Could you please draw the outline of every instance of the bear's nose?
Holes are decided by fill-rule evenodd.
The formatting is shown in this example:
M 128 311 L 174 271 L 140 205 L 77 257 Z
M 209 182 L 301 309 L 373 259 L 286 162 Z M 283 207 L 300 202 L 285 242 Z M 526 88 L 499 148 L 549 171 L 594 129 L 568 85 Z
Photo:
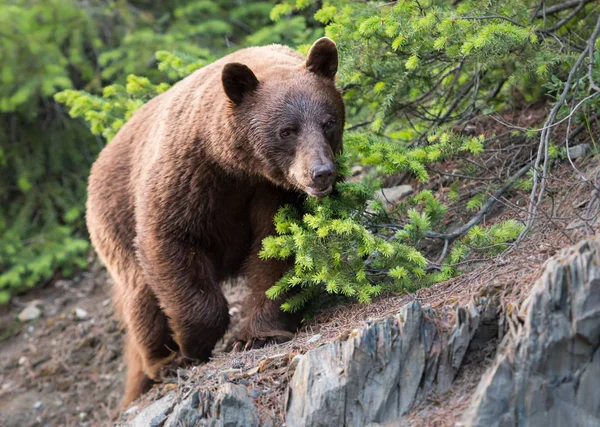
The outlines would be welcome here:
M 324 189 L 330 186 L 333 182 L 336 175 L 336 171 L 335 166 L 332 161 L 326 163 L 317 165 L 312 167 L 310 173 L 311 178 L 314 186 L 320 189 Z

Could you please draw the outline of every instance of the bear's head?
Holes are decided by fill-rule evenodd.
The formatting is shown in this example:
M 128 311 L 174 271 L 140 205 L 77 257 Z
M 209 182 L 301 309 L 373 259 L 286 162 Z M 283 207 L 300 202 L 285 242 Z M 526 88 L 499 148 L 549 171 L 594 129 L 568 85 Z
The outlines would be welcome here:
M 223 89 L 230 101 L 230 107 L 238 131 L 244 135 L 244 143 L 251 145 L 253 157 L 260 168 L 259 173 L 276 184 L 285 188 L 298 190 L 314 197 L 324 197 L 331 192 L 337 175 L 335 157 L 342 149 L 342 136 L 345 118 L 344 106 L 341 93 L 336 87 L 334 81 L 338 66 L 338 54 L 336 44 L 330 38 L 322 38 L 314 42 L 303 65 L 293 67 L 274 64 L 259 68 L 258 77 L 248 66 L 238 63 L 227 63 L 222 72 Z

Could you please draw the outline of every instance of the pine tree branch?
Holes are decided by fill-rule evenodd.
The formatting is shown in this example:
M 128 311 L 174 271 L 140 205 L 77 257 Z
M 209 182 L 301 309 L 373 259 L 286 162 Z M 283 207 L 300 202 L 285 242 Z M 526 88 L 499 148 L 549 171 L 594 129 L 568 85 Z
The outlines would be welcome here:
M 525 26 L 514 20 L 510 18 L 500 15 L 486 15 L 482 16 L 468 16 L 460 17 L 460 19 L 471 20 L 484 20 L 497 19 L 506 21 L 512 23 L 512 24 L 521 28 L 525 28 Z
M 565 10 L 577 7 L 581 4 L 585 5 L 596 0 L 571 0 L 563 3 L 558 4 L 543 8 L 538 8 L 536 12 L 534 13 L 533 18 L 542 18 L 546 16 L 555 14 Z
M 528 172 L 535 163 L 535 161 L 531 161 L 524 166 L 515 174 L 485 202 L 478 213 L 468 222 L 457 230 L 451 233 L 440 233 L 428 231 L 425 235 L 427 237 L 432 238 L 453 240 L 464 235 L 474 226 L 480 223 L 485 215 L 492 209 L 500 196 L 505 192 L 512 187 L 514 183 Z
M 585 7 L 586 3 L 582 1 L 579 5 L 566 16 L 554 25 L 546 30 L 549 31 L 555 31 L 557 30 L 567 23 L 575 16 Z
M 484 16 L 474 16 L 462 17 L 459 19 L 476 20 L 482 20 L 497 19 L 506 21 L 512 23 L 512 24 L 521 28 L 527 28 L 526 26 L 510 18 L 500 15 L 486 15 Z M 569 40 L 557 35 L 550 30 L 544 29 L 536 30 L 536 32 L 542 35 L 549 36 L 562 43 L 568 44 L 568 45 L 581 51 L 584 50 L 585 46 L 581 46 L 575 43 L 571 40 Z

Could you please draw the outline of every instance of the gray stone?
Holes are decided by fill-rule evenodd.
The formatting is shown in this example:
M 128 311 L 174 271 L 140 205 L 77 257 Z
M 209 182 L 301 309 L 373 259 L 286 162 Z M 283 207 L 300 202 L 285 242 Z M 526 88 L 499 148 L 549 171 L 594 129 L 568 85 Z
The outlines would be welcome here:
M 257 409 L 252 400 L 247 394 L 246 387 L 230 383 L 226 383 L 221 386 L 217 393 L 216 404 L 218 417 L 215 426 L 220 427 L 235 427 L 240 426 L 255 427 L 259 427 L 259 421 Z
M 590 148 L 591 148 L 590 144 L 584 143 L 585 144 L 580 144 L 575 146 L 569 147 L 568 152 L 569 157 L 573 160 L 574 159 L 580 158 L 585 156 L 590 152 Z
M 581 373 L 576 402 L 576 406 L 581 409 L 581 415 L 589 414 L 594 416 L 593 418 L 597 422 L 600 411 L 600 398 L 598 397 L 599 387 L 598 382 L 600 378 L 600 349 L 595 351 L 594 356 L 591 363 L 583 369 Z M 589 421 L 593 420 L 591 417 Z
M 202 415 L 200 408 L 199 390 L 194 392 L 175 406 L 164 427 L 194 427 L 200 422 Z
M 89 315 L 87 311 L 81 308 L 77 307 L 74 311 L 74 314 L 77 319 L 82 320 L 86 319 Z
M 264 392 L 264 390 L 259 388 L 250 388 L 248 392 L 248 396 L 254 400 L 258 399 Z
M 597 389 L 600 376 L 600 238 L 581 243 L 564 251 L 546 263 L 545 270 L 520 310 L 526 314 L 525 322 L 514 335 L 507 335 L 493 365 L 481 380 L 470 407 L 463 420 L 465 426 L 565 426 L 600 426 L 600 394 Z
M 135 427 L 144 427 L 160 425 L 166 420 L 168 414 L 172 411 L 176 397 L 175 398 L 175 393 L 171 393 L 155 401 L 140 411 L 131 422 L 127 423 L 128 426 Z
M 467 310 L 463 309 L 457 314 L 457 323 L 450 336 L 439 331 L 430 310 L 426 313 L 416 301 L 404 306 L 399 315 L 367 323 L 365 327 L 352 332 L 347 340 L 328 343 L 308 352 L 300 358 L 290 383 L 286 406 L 286 423 L 287 427 L 344 425 L 348 427 L 394 423 L 409 411 L 417 401 L 421 400 L 436 387 L 438 381 L 451 381 L 458 370 L 479 322 L 479 309 L 474 305 Z M 446 342 L 445 358 L 439 355 Z M 446 366 L 441 368 L 445 360 Z
M 386 188 L 379 190 L 375 193 L 376 198 L 382 202 L 387 206 L 393 206 L 402 199 L 414 193 L 412 186 L 408 185 L 400 185 L 394 187 Z
M 307 339 L 307 344 L 311 344 L 315 343 L 321 339 L 322 335 L 320 334 L 315 334 L 317 335 L 313 335 L 308 341 Z
M 123 413 L 125 415 L 130 415 L 134 414 L 138 411 L 139 407 L 137 405 L 133 405 L 126 409 Z
M 288 366 L 288 373 L 290 376 L 293 375 L 299 363 L 304 357 L 304 355 L 298 354 L 292 358 L 292 359 Z
M 198 390 L 193 392 L 174 407 L 164 422 L 165 427 L 190 427 L 200 425 L 214 427 L 235 427 L 240 426 L 259 427 L 258 411 L 247 391 L 246 386 L 230 383 L 224 383 L 214 392 L 204 389 Z
M 26 322 L 38 319 L 41 315 L 41 310 L 35 305 L 31 304 L 24 308 L 18 315 L 18 320 L 22 322 Z
M 57 280 L 56 282 L 55 280 L 54 286 L 61 289 L 68 289 L 73 285 L 73 281 L 69 280 Z
M 441 353 L 437 377 L 437 391 L 442 394 L 449 390 L 453 382 L 465 356 L 480 326 L 481 316 L 478 309 L 472 300 L 465 308 L 459 308 L 457 314 L 457 322 L 450 334 L 446 345 L 444 345 Z

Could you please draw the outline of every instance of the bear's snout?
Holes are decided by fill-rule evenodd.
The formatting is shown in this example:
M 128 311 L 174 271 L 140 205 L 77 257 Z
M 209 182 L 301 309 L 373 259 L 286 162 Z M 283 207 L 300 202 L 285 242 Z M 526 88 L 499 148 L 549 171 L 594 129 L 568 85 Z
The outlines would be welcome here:
M 328 187 L 332 184 L 334 180 L 336 175 L 336 171 L 333 162 L 328 162 L 324 164 L 319 164 L 311 168 L 310 174 L 312 181 L 313 187 L 317 189 L 323 189 Z
M 323 197 L 331 193 L 334 181 L 336 177 L 337 173 L 334 163 L 329 160 L 324 163 L 319 163 L 311 167 L 310 172 L 311 183 L 306 190 L 309 195 L 317 197 Z

